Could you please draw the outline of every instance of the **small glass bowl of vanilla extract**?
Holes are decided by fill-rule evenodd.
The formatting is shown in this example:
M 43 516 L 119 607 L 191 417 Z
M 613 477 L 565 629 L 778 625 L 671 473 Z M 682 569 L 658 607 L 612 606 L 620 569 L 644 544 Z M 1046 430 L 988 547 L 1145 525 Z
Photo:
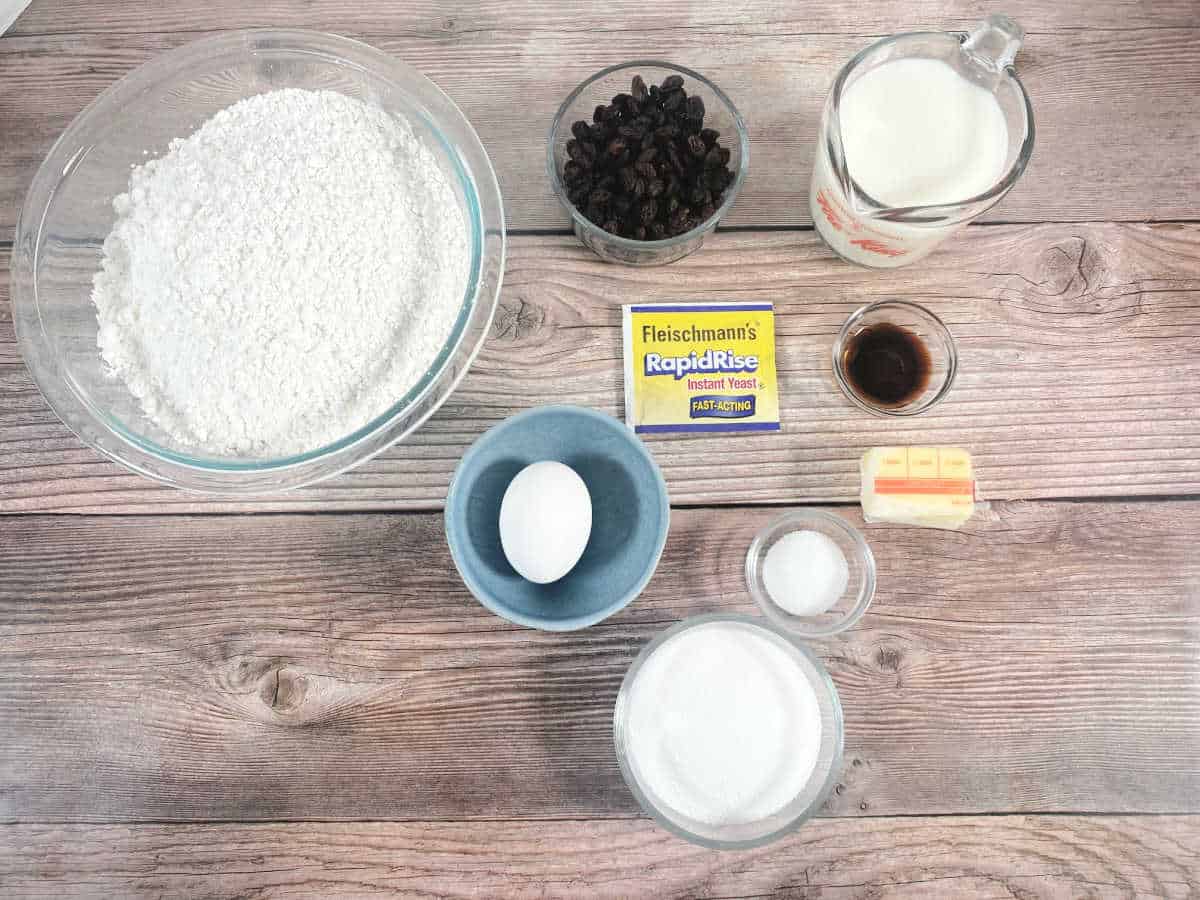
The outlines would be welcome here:
M 920 305 L 906 301 L 888 300 L 867 305 L 854 312 L 843 326 L 833 346 L 833 369 L 838 386 L 849 399 L 862 409 L 879 416 L 911 416 L 925 412 L 944 398 L 952 386 L 957 370 L 957 355 L 953 339 L 945 324 L 933 313 Z

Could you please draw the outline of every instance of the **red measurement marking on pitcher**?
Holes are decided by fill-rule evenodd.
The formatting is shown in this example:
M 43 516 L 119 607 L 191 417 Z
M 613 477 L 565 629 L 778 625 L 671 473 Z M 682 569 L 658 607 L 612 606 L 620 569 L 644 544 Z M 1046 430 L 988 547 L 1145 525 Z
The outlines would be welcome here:
M 892 257 L 897 257 L 906 255 L 908 251 L 901 249 L 892 247 L 883 242 L 872 239 L 865 238 L 851 240 L 850 244 L 861 247 L 865 251 Z
M 839 218 L 833 209 L 832 205 L 826 197 L 824 191 L 820 190 L 817 195 L 817 200 L 827 219 L 832 227 L 839 231 L 843 230 L 843 226 Z

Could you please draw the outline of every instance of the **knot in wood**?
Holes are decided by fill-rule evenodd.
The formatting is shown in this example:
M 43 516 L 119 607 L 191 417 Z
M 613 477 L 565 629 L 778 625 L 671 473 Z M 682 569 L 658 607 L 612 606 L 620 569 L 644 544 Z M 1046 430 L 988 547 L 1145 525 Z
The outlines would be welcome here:
M 1051 246 L 1042 253 L 1039 262 L 1039 280 L 1049 296 L 1070 300 L 1088 299 L 1103 283 L 1104 265 L 1101 254 L 1083 236 L 1075 235 Z
M 876 663 L 881 671 L 894 673 L 899 671 L 903 657 L 902 651 L 896 648 L 880 646 L 877 650 L 875 655 Z
M 276 714 L 286 715 L 294 712 L 302 706 L 308 689 L 307 679 L 303 675 L 283 666 L 270 668 L 264 675 L 261 681 L 259 695 L 265 705 Z
M 514 303 L 501 303 L 497 311 L 493 332 L 493 338 L 514 341 L 520 340 L 537 331 L 543 325 L 545 314 L 541 308 L 528 302 L 524 298 L 520 298 Z

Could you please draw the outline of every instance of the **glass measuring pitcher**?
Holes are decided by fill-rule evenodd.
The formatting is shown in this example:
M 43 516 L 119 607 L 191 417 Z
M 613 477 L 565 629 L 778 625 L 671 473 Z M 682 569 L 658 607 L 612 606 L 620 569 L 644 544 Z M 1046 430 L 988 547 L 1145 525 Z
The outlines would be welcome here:
M 810 189 L 810 210 L 817 232 L 834 252 L 852 263 L 885 269 L 907 265 L 924 258 L 946 237 L 1000 201 L 1025 170 L 1033 149 L 1034 127 L 1030 99 L 1011 65 L 1024 38 L 1022 29 L 1006 16 L 992 15 L 970 33 L 923 32 L 898 34 L 876 42 L 853 57 L 839 72 L 824 106 Z M 872 71 L 901 60 L 908 61 L 860 85 L 860 96 L 869 95 L 876 108 L 864 113 L 866 99 L 847 116 L 846 93 Z M 942 96 L 974 104 L 962 121 L 939 120 L 936 104 Z M 923 123 L 905 130 L 906 121 Z M 905 110 L 920 113 L 908 120 Z M 931 134 L 916 130 L 929 125 Z M 954 194 L 961 185 L 965 195 Z

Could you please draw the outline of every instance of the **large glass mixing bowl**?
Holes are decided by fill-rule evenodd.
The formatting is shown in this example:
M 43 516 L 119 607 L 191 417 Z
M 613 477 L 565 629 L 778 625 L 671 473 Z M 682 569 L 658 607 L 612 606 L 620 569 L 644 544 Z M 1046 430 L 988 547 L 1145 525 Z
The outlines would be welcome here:
M 407 65 L 367 45 L 338 36 L 309 31 L 268 29 L 233 32 L 197 41 L 156 58 L 113 85 L 79 115 L 58 140 L 36 174 L 20 214 L 12 260 L 12 301 L 19 344 L 31 373 L 53 410 L 83 441 L 132 470 L 182 488 L 218 492 L 262 492 L 292 488 L 331 476 L 366 460 L 417 428 L 443 403 L 466 372 L 490 329 L 502 278 L 505 247 L 503 209 L 497 180 L 483 146 L 462 112 L 437 86 Z M 455 192 L 470 232 L 471 273 L 456 324 L 436 359 L 417 384 L 373 420 L 331 444 L 283 459 L 201 457 L 178 445 L 145 415 L 137 399 L 107 369 L 98 349 L 96 311 L 91 301 L 92 279 L 100 264 L 102 245 L 115 220 L 111 199 L 126 190 L 131 166 L 165 153 L 171 140 L 188 135 L 213 114 L 243 98 L 280 88 L 332 89 L 404 117 L 433 152 Z

